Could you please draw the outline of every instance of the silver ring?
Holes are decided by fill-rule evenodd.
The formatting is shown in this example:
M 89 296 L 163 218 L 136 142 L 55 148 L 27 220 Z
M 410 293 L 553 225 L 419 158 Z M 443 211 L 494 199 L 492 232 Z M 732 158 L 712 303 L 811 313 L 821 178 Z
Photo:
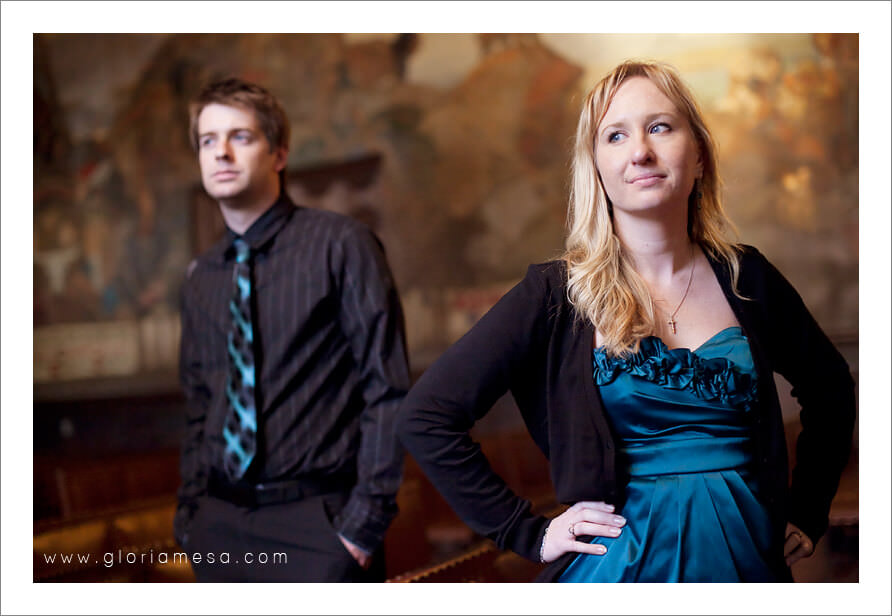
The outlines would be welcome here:
M 573 523 L 569 525 L 568 530 L 569 534 L 573 537 L 575 538 L 576 537 L 575 528 L 575 523 Z

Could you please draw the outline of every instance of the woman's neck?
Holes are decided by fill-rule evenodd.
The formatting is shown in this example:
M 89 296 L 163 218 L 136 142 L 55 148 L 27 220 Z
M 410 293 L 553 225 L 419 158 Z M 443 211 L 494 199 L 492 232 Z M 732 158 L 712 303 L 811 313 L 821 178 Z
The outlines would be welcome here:
M 625 250 L 632 260 L 636 271 L 647 281 L 658 285 L 670 283 L 675 274 L 690 265 L 692 257 L 692 245 L 685 229 L 676 225 L 671 228 L 661 222 L 651 220 L 647 221 L 638 220 L 631 224 L 627 220 L 625 224 L 615 225 L 615 230 Z

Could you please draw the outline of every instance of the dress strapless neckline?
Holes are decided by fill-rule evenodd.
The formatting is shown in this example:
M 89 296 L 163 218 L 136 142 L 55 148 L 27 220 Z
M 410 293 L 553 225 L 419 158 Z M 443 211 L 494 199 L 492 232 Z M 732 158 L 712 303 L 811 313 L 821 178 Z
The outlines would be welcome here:
M 628 520 L 619 538 L 594 538 L 609 549 L 605 555 L 580 554 L 561 576 L 560 582 L 772 581 L 773 576 L 767 564 L 771 524 L 765 507 L 761 504 L 753 474 L 752 413 L 757 397 L 757 377 L 748 341 L 739 325 L 719 331 L 695 349 L 667 347 L 661 339 L 652 336 L 641 340 L 638 352 L 620 357 L 608 356 L 603 349 L 592 349 L 593 376 L 618 441 L 617 465 L 629 479 L 620 513 Z

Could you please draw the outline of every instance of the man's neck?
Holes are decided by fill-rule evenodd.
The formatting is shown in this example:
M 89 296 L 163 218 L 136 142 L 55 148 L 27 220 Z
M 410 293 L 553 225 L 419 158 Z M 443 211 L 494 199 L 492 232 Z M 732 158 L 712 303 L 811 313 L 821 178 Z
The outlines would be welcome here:
M 249 205 L 242 202 L 234 202 L 230 200 L 222 200 L 218 201 L 221 213 L 228 228 L 237 234 L 242 235 L 268 210 L 278 201 L 278 188 L 275 193 L 271 192 L 265 194 L 260 198 L 254 199 Z

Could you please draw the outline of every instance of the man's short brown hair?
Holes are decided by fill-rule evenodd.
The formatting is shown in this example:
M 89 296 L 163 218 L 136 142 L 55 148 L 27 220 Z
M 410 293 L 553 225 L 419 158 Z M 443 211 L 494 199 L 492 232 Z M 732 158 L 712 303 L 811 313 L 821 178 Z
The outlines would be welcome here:
M 194 150 L 198 152 L 198 116 L 207 105 L 218 104 L 243 108 L 251 110 L 255 113 L 260 128 L 268 140 L 271 152 L 280 147 L 288 149 L 289 143 L 290 129 L 287 117 L 279 101 L 265 88 L 238 78 L 229 78 L 224 80 L 211 83 L 202 90 L 189 106 L 190 118 L 190 141 Z

